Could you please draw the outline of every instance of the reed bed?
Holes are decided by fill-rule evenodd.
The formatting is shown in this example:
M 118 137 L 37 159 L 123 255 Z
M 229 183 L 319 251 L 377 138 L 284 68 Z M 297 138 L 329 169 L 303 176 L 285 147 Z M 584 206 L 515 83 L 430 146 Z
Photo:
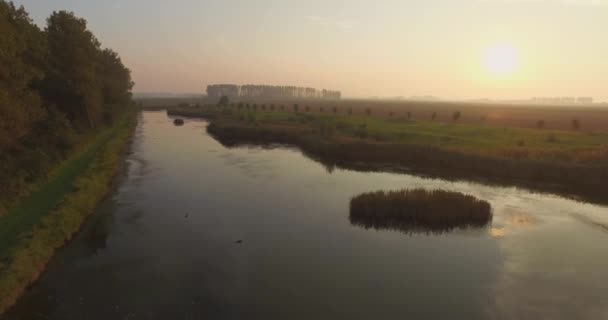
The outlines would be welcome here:
M 380 230 L 385 229 L 412 232 L 418 231 L 427 232 L 447 232 L 455 229 L 478 228 L 486 227 L 491 223 L 493 215 L 491 205 L 487 202 L 465 194 L 440 190 L 408 189 L 397 191 L 379 191 L 362 194 L 351 199 L 350 206 L 350 219 L 351 223 L 358 226 Z

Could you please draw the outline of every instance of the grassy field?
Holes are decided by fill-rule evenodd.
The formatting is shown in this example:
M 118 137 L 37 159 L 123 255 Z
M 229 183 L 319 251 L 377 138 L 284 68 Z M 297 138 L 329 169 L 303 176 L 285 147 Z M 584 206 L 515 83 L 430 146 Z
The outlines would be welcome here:
M 469 124 L 502 127 L 537 128 L 538 122 L 542 121 L 545 129 L 585 131 L 589 132 L 608 131 L 608 106 L 595 105 L 591 106 L 579 105 L 575 106 L 561 105 L 554 106 L 548 105 L 483 103 L 475 102 L 424 101 L 344 100 L 333 101 L 313 100 L 269 101 L 244 102 L 250 104 L 283 106 L 290 110 L 294 104 L 298 104 L 303 112 L 307 106 L 311 113 L 332 112 L 335 107 L 338 114 L 366 115 L 369 110 L 372 117 L 385 118 L 408 118 L 420 121 L 430 121 L 434 117 L 435 122 L 452 123 L 455 112 L 461 113 L 458 122 Z M 578 123 L 578 128 L 572 127 L 575 119 Z
M 115 126 L 99 134 L 95 141 L 81 153 L 75 155 L 61 165 L 46 183 L 40 184 L 37 189 L 0 219 L 0 313 L 13 304 L 21 293 L 39 276 L 57 248 L 61 247 L 77 231 L 84 220 L 94 209 L 97 203 L 109 190 L 111 180 L 118 165 L 121 153 L 134 127 L 135 122 L 133 112 Z
M 265 106 L 268 110 L 273 104 L 278 112 L 282 106 L 286 111 L 293 111 L 293 106 L 297 104 L 302 112 L 308 107 L 311 114 L 328 113 L 333 113 L 335 108 L 336 114 L 367 115 L 368 111 L 374 118 L 406 118 L 419 121 L 432 121 L 442 123 L 454 123 L 454 113 L 460 112 L 459 123 L 475 125 L 537 129 L 540 121 L 545 129 L 567 131 L 600 132 L 608 132 L 608 105 L 545 105 L 478 102 L 382 100 L 346 99 L 336 100 L 292 99 L 294 100 L 254 100 L 232 102 L 235 106 L 239 103 L 252 105 Z M 215 105 L 218 101 L 210 101 L 204 97 L 195 98 L 191 97 L 153 98 L 137 98 L 143 108 L 154 109 L 160 109 L 182 105 Z
M 360 115 L 340 115 L 303 112 L 295 113 L 291 112 L 263 111 L 259 106 L 257 111 L 248 110 L 235 108 L 224 112 L 222 120 L 245 125 L 254 125 L 279 128 L 297 128 L 314 132 L 327 138 L 336 139 L 358 139 L 376 142 L 428 146 L 470 154 L 517 159 L 525 159 L 588 164 L 596 163 L 601 164 L 608 160 L 608 133 L 598 133 L 541 129 L 509 128 L 454 122 L 448 123 L 397 118 L 382 118 Z

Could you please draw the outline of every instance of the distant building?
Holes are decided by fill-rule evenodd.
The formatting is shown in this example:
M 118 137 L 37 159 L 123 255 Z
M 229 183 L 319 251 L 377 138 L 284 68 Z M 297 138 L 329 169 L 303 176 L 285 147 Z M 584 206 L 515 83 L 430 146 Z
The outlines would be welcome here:
M 307 88 L 291 86 L 279 86 L 257 85 L 245 85 L 241 86 L 232 84 L 217 84 L 207 86 L 207 94 L 209 98 L 218 99 L 223 96 L 227 96 L 230 98 L 254 98 L 267 99 L 290 98 L 324 99 L 330 99 L 337 100 L 341 99 L 341 91 L 328 90 L 324 89 L 318 90 L 314 88 Z

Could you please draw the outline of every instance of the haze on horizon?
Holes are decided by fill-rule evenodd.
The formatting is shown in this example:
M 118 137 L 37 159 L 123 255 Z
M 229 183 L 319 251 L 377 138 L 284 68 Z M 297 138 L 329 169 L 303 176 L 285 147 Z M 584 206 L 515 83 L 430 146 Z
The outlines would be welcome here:
M 202 92 L 208 83 L 251 83 L 308 86 L 341 90 L 346 97 L 383 97 L 429 95 L 455 99 L 478 98 L 505 99 L 525 99 L 535 96 L 591 96 L 598 100 L 608 100 L 608 42 L 604 41 L 608 23 L 608 0 L 489 0 L 361 1 L 356 3 L 344 0 L 320 1 L 177 0 L 170 2 L 158 0 L 109 1 L 35 0 L 17 0 L 16 5 L 24 5 L 38 25 L 44 25 L 44 19 L 54 10 L 67 9 L 86 19 L 103 45 L 117 51 L 133 72 L 136 92 Z

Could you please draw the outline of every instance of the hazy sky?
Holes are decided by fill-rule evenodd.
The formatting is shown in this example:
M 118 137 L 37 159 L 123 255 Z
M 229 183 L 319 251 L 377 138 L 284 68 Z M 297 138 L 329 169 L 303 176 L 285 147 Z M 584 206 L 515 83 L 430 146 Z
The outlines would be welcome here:
M 287 84 L 342 90 L 344 95 L 354 97 L 432 95 L 449 98 L 527 98 L 533 96 L 591 96 L 608 101 L 608 0 L 359 0 L 310 0 L 306 1 L 260 0 L 18 0 L 16 4 L 23 4 L 40 25 L 53 10 L 68 9 L 87 19 L 90 27 L 104 45 L 115 49 L 132 70 L 137 92 L 202 92 L 209 83 L 241 83 Z

